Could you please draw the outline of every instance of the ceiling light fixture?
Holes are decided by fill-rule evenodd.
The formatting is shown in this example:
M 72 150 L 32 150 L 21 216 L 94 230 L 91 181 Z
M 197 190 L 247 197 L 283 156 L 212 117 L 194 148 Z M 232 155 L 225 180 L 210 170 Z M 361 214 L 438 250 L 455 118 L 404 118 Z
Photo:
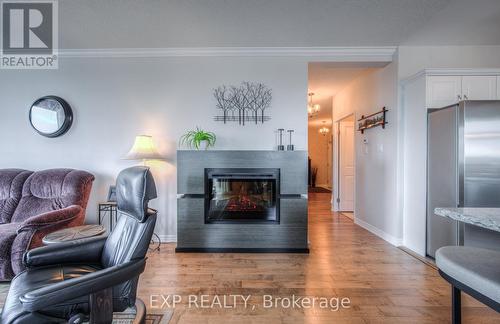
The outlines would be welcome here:
M 308 108 L 307 106 L 309 118 L 312 118 L 316 116 L 319 112 L 321 108 L 319 104 L 313 104 L 313 99 L 314 93 L 310 92 L 309 94 L 308 92 L 309 99 Z
M 323 121 L 323 125 L 324 125 L 322 128 L 321 127 L 319 131 L 324 137 L 328 132 L 329 134 L 330 129 L 325 126 L 325 124 L 327 122 Z

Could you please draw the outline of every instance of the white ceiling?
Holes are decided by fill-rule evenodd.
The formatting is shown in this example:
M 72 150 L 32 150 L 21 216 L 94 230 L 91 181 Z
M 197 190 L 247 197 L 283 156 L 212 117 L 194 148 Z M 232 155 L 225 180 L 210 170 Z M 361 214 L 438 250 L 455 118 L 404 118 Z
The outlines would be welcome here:
M 331 125 L 332 113 L 332 103 L 333 97 L 350 83 L 362 75 L 371 71 L 375 68 L 385 65 L 384 63 L 345 63 L 323 62 L 315 62 L 308 65 L 308 92 L 314 92 L 314 103 L 321 104 L 321 109 L 319 114 L 313 118 L 309 118 L 309 126 L 317 127 L 322 125 L 323 121 L 326 121 L 328 125 Z
M 313 62 L 308 65 L 308 91 L 315 93 L 314 98 L 316 100 L 323 100 L 334 96 L 356 78 L 376 67 L 381 67 L 387 63 L 375 63 L 371 64 L 367 63 L 363 64 L 355 63 L 350 64 L 330 62 Z
M 449 45 L 456 43 L 465 44 L 500 44 L 500 0 L 494 0 L 198 0 L 65 0 L 59 2 L 59 29 L 60 47 L 66 49 L 200 47 L 330 46 L 395 46 L 405 42 L 423 44 L 427 43 Z
M 500 45 L 500 0 L 453 0 L 445 9 L 439 12 L 430 19 L 423 27 L 412 34 L 401 44 L 420 45 Z

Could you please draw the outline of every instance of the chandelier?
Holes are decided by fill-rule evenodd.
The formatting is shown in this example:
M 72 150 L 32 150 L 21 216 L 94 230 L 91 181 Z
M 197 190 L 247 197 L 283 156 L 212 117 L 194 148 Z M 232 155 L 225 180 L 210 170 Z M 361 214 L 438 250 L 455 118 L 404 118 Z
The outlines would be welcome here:
M 324 127 L 320 128 L 319 133 L 320 133 L 324 136 L 330 131 L 329 128 L 326 127 L 325 124 L 327 122 L 323 121 L 323 126 Z
M 312 93 L 308 93 L 309 99 L 308 108 L 307 106 L 309 118 L 312 118 L 316 116 L 319 112 L 321 108 L 319 104 L 313 104 L 313 99 L 314 93 L 310 92 Z

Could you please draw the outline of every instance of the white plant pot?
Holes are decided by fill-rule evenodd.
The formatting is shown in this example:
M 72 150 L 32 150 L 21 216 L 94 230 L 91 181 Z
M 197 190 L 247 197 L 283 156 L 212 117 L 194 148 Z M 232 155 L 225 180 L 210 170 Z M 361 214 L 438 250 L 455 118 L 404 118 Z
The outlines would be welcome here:
M 208 148 L 208 141 L 204 140 L 202 141 L 200 141 L 199 149 L 202 150 L 207 150 Z

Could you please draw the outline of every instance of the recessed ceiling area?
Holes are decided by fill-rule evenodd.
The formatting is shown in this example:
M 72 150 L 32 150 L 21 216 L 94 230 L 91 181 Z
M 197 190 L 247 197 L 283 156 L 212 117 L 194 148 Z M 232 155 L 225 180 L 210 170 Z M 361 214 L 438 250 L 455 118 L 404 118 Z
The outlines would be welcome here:
M 373 69 L 387 65 L 387 63 L 347 63 L 325 62 L 313 62 L 308 64 L 308 86 L 309 92 L 314 92 L 315 94 L 314 98 L 321 101 L 332 97 L 341 90 L 348 84 L 361 75 L 368 72 Z
M 252 0 L 174 0 L 164 1 L 110 0 L 67 0 L 59 2 L 59 48 L 64 49 L 154 48 L 191 47 L 305 47 L 328 46 L 336 47 L 351 46 L 397 46 L 406 42 L 419 44 L 434 43 L 441 45 L 467 44 L 472 45 L 500 45 L 500 1 L 496 0 L 322 0 L 274 0 L 270 1 Z
M 410 35 L 401 45 L 496 45 L 500 44 L 500 0 L 453 0 L 442 10 L 438 12 L 423 26 Z
M 321 104 L 321 109 L 317 116 L 309 119 L 309 126 L 322 126 L 325 120 L 327 125 L 332 125 L 332 101 L 334 96 L 357 78 L 376 69 L 387 65 L 387 63 L 351 63 L 329 62 L 312 62 L 308 64 L 308 92 L 314 92 L 314 103 Z

